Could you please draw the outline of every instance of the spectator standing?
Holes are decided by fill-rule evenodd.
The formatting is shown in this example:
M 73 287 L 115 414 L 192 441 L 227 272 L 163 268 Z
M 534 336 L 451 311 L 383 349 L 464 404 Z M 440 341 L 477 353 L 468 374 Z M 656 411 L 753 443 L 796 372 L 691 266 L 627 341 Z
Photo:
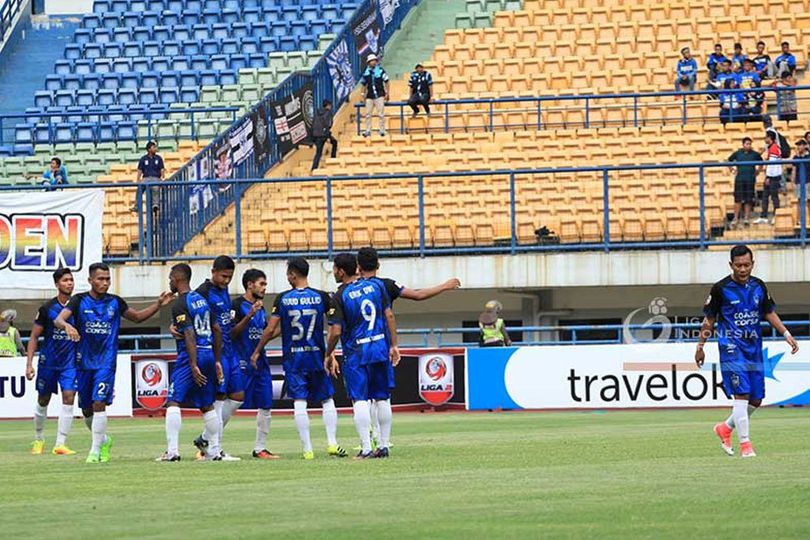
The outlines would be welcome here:
M 493 300 L 486 303 L 485 310 L 479 317 L 479 327 L 480 331 L 479 344 L 482 347 L 502 347 L 511 345 L 511 340 L 509 336 L 503 319 L 501 318 L 502 304 L 497 301 Z
M 162 181 L 164 177 L 165 171 L 164 163 L 162 157 L 157 152 L 157 144 L 153 141 L 149 141 L 146 146 L 147 153 L 139 160 L 137 176 L 137 182 L 153 182 Z M 160 191 L 157 186 L 152 186 L 150 190 L 152 195 L 152 209 L 155 213 L 159 207 L 159 201 Z
M 44 172 L 42 185 L 49 186 L 49 191 L 51 191 L 58 188 L 55 186 L 68 185 L 68 174 L 59 157 L 53 157 L 50 161 L 50 167 Z
M 16 310 L 8 309 L 0 313 L 0 357 L 10 357 L 23 356 L 25 353 L 19 330 L 13 324 L 17 314 Z
M 754 64 L 754 68 L 761 79 L 765 79 L 771 77 L 772 65 L 770 56 L 765 53 L 765 44 L 763 41 L 759 41 L 756 46 L 757 51 L 752 60 Z
M 691 50 L 687 47 L 681 48 L 682 59 L 679 60 L 676 69 L 676 74 L 675 91 L 678 92 L 687 87 L 689 91 L 694 91 L 698 68 L 697 61 L 691 55 Z
M 378 63 L 377 55 L 371 54 L 367 58 L 367 65 L 361 76 L 361 82 L 365 90 L 365 130 L 363 133 L 364 138 L 370 136 L 372 129 L 372 117 L 375 113 L 379 119 L 379 131 L 381 136 L 385 136 L 385 104 L 389 98 L 389 78 L 386 72 Z
M 322 108 L 318 109 L 313 120 L 313 137 L 316 148 L 312 166 L 312 170 L 318 169 L 325 144 L 329 140 L 331 148 L 331 159 L 336 158 L 337 150 L 337 141 L 332 135 L 331 130 L 333 122 L 332 103 L 330 100 L 324 100 L 322 104 Z
M 774 215 L 780 205 L 779 198 L 779 194 L 782 178 L 782 164 L 768 164 L 766 167 L 766 174 L 762 199 L 762 209 L 761 216 L 754 223 L 768 223 L 769 207 L 769 200 L 773 201 Z M 781 151 L 779 143 L 778 134 L 772 130 L 767 130 L 765 137 L 766 148 L 764 152 L 767 156 L 767 161 L 769 162 L 781 160 Z M 769 223 L 773 224 L 774 220 L 772 216 Z
M 776 76 L 780 77 L 785 73 L 789 73 L 792 75 L 795 71 L 797 64 L 795 56 L 790 51 L 790 47 L 788 42 L 784 40 L 781 44 L 782 55 L 781 53 L 775 60 L 776 68 Z
M 738 43 L 734 43 L 734 53 L 732 57 L 732 68 L 735 73 L 741 73 L 743 70 L 743 64 L 747 57 L 743 52 L 742 44 Z
M 797 119 L 798 108 L 795 88 L 797 84 L 792 73 L 787 71 L 781 74 L 780 79 L 771 85 L 779 90 L 776 98 L 777 104 L 777 114 L 780 121 L 790 122 Z
M 755 199 L 755 191 L 757 170 L 755 165 L 738 165 L 730 167 L 731 172 L 736 171 L 734 186 L 734 198 L 735 208 L 733 220 L 730 225 L 731 229 L 735 229 L 738 225 L 740 217 L 746 227 L 750 225 L 750 218 Z M 728 158 L 728 162 L 762 162 L 762 156 L 752 149 L 752 140 L 749 136 L 742 139 L 742 147 L 736 151 Z
M 422 64 L 417 64 L 409 79 L 410 95 L 408 103 L 413 111 L 413 117 L 417 116 L 419 111 L 419 105 L 423 106 L 427 115 L 431 114 L 429 105 L 431 97 L 433 81 L 432 76 L 429 72 L 425 70 Z
M 721 43 L 714 46 L 714 52 L 710 54 L 707 63 L 707 67 L 709 71 L 709 81 L 714 81 L 716 78 L 721 65 L 729 59 L 723 54 Z
M 798 199 L 801 195 L 801 184 L 807 185 L 808 175 L 810 172 L 810 149 L 805 139 L 799 139 L 796 144 L 797 152 L 793 159 L 799 162 L 793 165 L 792 181 L 794 185 L 794 193 Z M 805 197 L 807 197 L 807 193 L 805 189 Z

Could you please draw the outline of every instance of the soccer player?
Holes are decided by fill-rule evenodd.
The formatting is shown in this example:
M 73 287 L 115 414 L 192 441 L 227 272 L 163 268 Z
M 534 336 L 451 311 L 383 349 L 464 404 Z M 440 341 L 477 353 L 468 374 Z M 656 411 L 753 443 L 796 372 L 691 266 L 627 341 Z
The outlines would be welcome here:
M 90 291 L 73 296 L 54 321 L 55 328 L 63 330 L 72 341 L 77 342 L 78 383 L 79 405 L 92 432 L 92 444 L 86 463 L 109 462 L 113 439 L 107 433 L 107 418 L 106 407 L 112 403 L 113 397 L 121 317 L 136 323 L 146 321 L 174 299 L 171 292 L 163 292 L 156 301 L 142 310 L 133 310 L 121 297 L 108 293 L 111 279 L 109 267 L 103 263 L 93 263 L 89 268 Z M 68 322 L 72 315 L 74 323 Z
M 793 354 L 799 351 L 798 345 L 775 311 L 775 305 L 764 282 L 751 275 L 754 264 L 752 251 L 746 245 L 737 245 L 731 250 L 730 259 L 731 275 L 714 284 L 704 306 L 704 317 L 695 355 L 696 364 L 701 368 L 705 359 L 704 345 L 718 323 L 718 344 L 723 382 L 726 394 L 733 397 L 732 413 L 726 421 L 714 425 L 714 431 L 720 439 L 722 448 L 729 456 L 734 453 L 731 443 L 732 430 L 736 427 L 740 444 L 741 457 L 747 458 L 756 456 L 749 437 L 749 418 L 760 405 L 765 393 L 761 324 L 761 320 L 767 320 L 785 339 L 790 346 Z
M 206 459 L 214 461 L 224 461 L 219 442 L 222 429 L 222 422 L 214 407 L 216 391 L 219 383 L 224 377 L 220 359 L 222 346 L 221 330 L 217 319 L 212 317 L 212 311 L 206 299 L 199 293 L 190 289 L 191 269 L 188 264 L 178 264 L 172 267 L 169 278 L 171 292 L 179 295 L 172 308 L 172 324 L 184 338 L 176 341 L 177 358 L 168 393 L 165 426 L 167 441 L 167 451 L 155 461 L 173 462 L 180 461 L 179 440 L 182 422 L 180 402 L 192 402 L 203 413 L 207 454 Z
M 231 333 L 233 316 L 231 299 L 229 295 L 228 287 L 233 277 L 235 269 L 235 263 L 229 256 L 221 255 L 214 260 L 211 272 L 211 278 L 204 281 L 195 291 L 201 295 L 207 300 L 213 316 L 218 322 L 222 335 L 222 350 L 221 361 L 224 379 L 217 389 L 217 394 L 214 406 L 221 420 L 224 429 L 234 412 L 240 408 L 244 400 L 244 383 L 241 369 L 232 344 Z M 203 433 L 193 441 L 199 450 L 198 458 L 202 458 L 207 452 L 207 446 L 208 442 Z M 224 456 L 229 459 L 232 457 L 223 452 Z M 176 340 L 183 336 L 175 335 Z
M 310 288 L 308 282 L 309 264 L 304 258 L 296 257 L 287 262 L 287 278 L 292 289 L 278 295 L 274 302 L 270 320 L 250 360 L 254 367 L 263 354 L 265 345 L 280 334 L 282 338 L 284 369 L 288 395 L 294 400 L 294 419 L 303 447 L 303 459 L 308 460 L 314 459 L 307 408 L 308 401 L 322 403 L 322 415 L 326 430 L 328 447 L 327 452 L 330 456 L 347 457 L 346 451 L 338 445 L 336 437 L 338 416 L 333 398 L 334 391 L 331 379 L 324 368 L 325 345 L 324 340 L 325 318 L 331 303 L 328 293 Z
M 44 450 L 44 439 L 43 432 L 49 403 L 52 395 L 57 393 L 57 386 L 62 390 L 62 407 L 58 420 L 56 442 L 51 452 L 56 455 L 71 455 L 76 453 L 65 445 L 73 420 L 75 396 L 77 385 L 77 374 L 75 362 L 75 346 L 64 331 L 54 327 L 53 321 L 68 303 L 74 289 L 74 278 L 69 268 L 61 268 L 52 273 L 58 295 L 42 305 L 34 322 L 27 348 L 26 378 L 30 381 L 34 378 L 33 356 L 37 351 L 39 337 L 43 335 L 43 346 L 40 350 L 36 383 L 38 398 L 34 413 L 35 439 L 32 443 L 31 454 L 42 454 Z
M 252 456 L 258 459 L 277 459 L 281 456 L 272 453 L 266 447 L 270 426 L 273 391 L 272 386 L 272 377 L 269 364 L 263 350 L 255 363 L 250 360 L 267 326 L 267 316 L 262 304 L 267 285 L 266 276 L 262 270 L 250 269 L 243 274 L 242 283 L 246 293 L 233 301 L 234 323 L 231 333 L 245 382 L 245 394 L 244 407 L 250 409 L 257 409 L 257 427 L 255 444 Z
M 395 366 L 399 363 L 400 356 L 397 344 L 396 324 L 387 293 L 378 280 L 361 279 L 357 274 L 357 259 L 353 254 L 343 253 L 335 257 L 333 269 L 335 280 L 341 284 L 336 293 L 330 310 L 325 369 L 334 376 L 341 372 L 335 357 L 335 349 L 339 338 L 342 344 L 344 380 L 348 396 L 353 403 L 355 425 L 361 442 L 361 449 L 355 459 L 388 458 L 392 418 L 389 362 Z M 370 433 L 371 421 L 369 400 L 373 400 L 370 407 L 376 407 L 380 426 L 380 446 L 372 454 Z

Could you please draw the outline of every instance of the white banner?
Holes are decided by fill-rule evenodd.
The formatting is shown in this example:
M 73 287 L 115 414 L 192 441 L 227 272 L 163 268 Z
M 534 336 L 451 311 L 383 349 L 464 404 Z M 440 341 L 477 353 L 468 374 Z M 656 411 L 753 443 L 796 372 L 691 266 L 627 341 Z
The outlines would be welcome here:
M 5 359 L 0 360 L 0 418 L 33 418 L 33 412 L 37 400 L 36 379 L 29 381 L 25 378 L 26 359 L 22 357 Z M 117 361 L 113 404 L 107 408 L 109 416 L 132 416 L 132 390 L 131 361 L 129 355 L 119 355 Z M 57 417 L 61 406 L 61 393 L 51 397 L 48 412 L 48 417 Z M 76 401 L 76 412 L 77 416 L 81 415 L 78 405 L 78 395 Z
M 53 289 L 52 272 L 62 266 L 73 270 L 77 293 L 89 289 L 87 269 L 91 263 L 102 261 L 102 220 L 104 201 L 103 189 L 91 190 L 68 190 L 48 192 L 5 192 L 0 199 L 0 295 L 5 298 L 15 298 L 14 292 L 23 289 Z
M 468 408 L 473 409 L 550 409 L 721 406 L 731 404 L 723 390 L 716 343 L 707 343 L 705 365 L 699 370 L 694 363 L 695 343 L 645 343 L 608 345 L 575 345 L 468 350 L 467 376 Z M 785 342 L 766 342 L 763 351 L 766 392 L 763 404 L 806 404 L 810 398 L 810 343 L 804 341 L 798 355 L 791 355 Z

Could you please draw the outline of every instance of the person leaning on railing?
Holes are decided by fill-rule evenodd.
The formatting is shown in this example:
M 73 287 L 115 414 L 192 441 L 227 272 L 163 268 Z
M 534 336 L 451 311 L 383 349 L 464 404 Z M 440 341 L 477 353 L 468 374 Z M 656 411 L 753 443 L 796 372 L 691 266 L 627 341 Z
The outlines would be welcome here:
M 146 143 L 146 154 L 140 158 L 137 169 L 137 177 L 136 182 L 155 182 L 163 180 L 165 172 L 164 162 L 161 156 L 157 154 L 157 145 L 153 140 Z M 159 207 L 160 189 L 156 186 L 151 186 L 152 211 L 156 213 Z M 138 210 L 134 206 L 133 211 Z
M 480 331 L 479 344 L 482 347 L 497 347 L 510 346 L 512 342 L 508 334 L 504 321 L 501 317 L 502 305 L 499 301 L 491 300 L 485 306 L 485 310 L 479 317 L 479 327 Z

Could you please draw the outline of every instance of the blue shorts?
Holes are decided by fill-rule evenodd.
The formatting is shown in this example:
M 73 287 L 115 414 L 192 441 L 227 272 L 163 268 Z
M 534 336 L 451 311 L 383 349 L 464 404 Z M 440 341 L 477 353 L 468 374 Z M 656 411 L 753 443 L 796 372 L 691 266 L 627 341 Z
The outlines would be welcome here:
M 272 409 L 273 393 L 272 375 L 269 369 L 252 370 L 251 368 L 250 373 L 244 373 L 245 381 L 245 398 L 242 408 L 247 409 Z
M 317 371 L 305 372 L 285 371 L 285 377 L 287 388 L 287 394 L 290 399 L 297 400 L 307 400 L 313 402 L 322 402 L 331 398 L 334 394 L 334 390 L 331 378 L 326 372 L 322 371 Z
M 234 354 L 228 354 L 223 350 L 221 362 L 222 363 L 224 379 L 222 384 L 218 385 L 216 393 L 229 395 L 245 391 L 245 387 L 243 375 L 239 361 Z
M 215 400 L 217 387 L 217 378 L 213 351 L 206 349 L 198 349 L 198 366 L 203 375 L 207 376 L 207 382 L 201 387 L 194 381 L 191 369 L 187 358 L 179 357 L 172 375 L 172 379 L 167 396 L 167 402 L 174 402 L 181 403 L 188 402 L 193 403 L 195 407 L 202 409 L 212 406 Z
M 729 396 L 748 394 L 750 400 L 760 400 L 764 398 L 765 394 L 765 381 L 763 364 L 760 362 L 746 360 L 735 357 L 732 359 L 724 359 L 721 354 L 720 370 L 722 374 L 724 389 Z
M 390 399 L 393 382 L 393 371 L 390 361 L 384 361 L 361 365 L 347 362 L 343 364 L 342 369 L 346 391 L 349 398 L 353 401 L 370 400 L 385 400 Z
M 94 402 L 103 402 L 108 405 L 112 404 L 114 394 L 115 372 L 114 368 L 104 368 L 92 370 L 78 369 L 78 375 L 77 388 L 79 396 L 79 404 L 80 408 L 85 409 L 90 408 Z
M 61 392 L 71 391 L 76 392 L 78 381 L 77 379 L 78 375 L 77 368 L 72 365 L 64 368 L 59 368 L 39 367 L 36 380 L 36 385 L 37 391 L 40 396 L 44 396 L 58 393 L 56 388 L 61 388 Z

